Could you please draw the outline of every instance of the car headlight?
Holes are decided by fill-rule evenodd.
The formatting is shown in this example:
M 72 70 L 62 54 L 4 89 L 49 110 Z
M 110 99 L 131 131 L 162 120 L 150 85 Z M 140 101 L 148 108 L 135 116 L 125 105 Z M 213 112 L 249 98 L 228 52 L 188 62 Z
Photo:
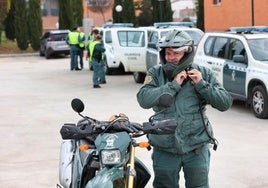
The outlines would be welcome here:
M 120 150 L 102 150 L 101 153 L 101 159 L 103 164 L 106 165 L 112 165 L 119 164 L 121 161 L 121 155 Z

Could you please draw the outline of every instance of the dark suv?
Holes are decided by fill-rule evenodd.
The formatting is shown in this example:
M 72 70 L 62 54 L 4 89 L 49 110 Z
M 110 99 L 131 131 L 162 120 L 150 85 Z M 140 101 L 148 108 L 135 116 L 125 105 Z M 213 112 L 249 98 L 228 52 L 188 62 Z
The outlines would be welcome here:
M 70 47 L 67 44 L 65 40 L 69 32 L 69 30 L 52 30 L 45 33 L 44 34 L 40 39 L 40 52 L 39 50 L 40 56 L 45 56 L 48 60 L 51 56 L 56 55 L 62 54 L 66 55 L 69 55 L 70 51 Z

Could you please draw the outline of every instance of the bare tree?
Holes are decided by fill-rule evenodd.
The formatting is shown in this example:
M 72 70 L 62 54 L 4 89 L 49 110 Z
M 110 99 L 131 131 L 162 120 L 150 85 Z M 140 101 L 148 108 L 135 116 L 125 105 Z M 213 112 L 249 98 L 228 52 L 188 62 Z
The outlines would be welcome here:
M 89 7 L 91 11 L 96 12 L 98 12 L 102 15 L 103 21 L 104 24 L 106 21 L 104 13 L 107 9 L 109 9 L 112 3 L 111 4 L 111 0 L 86 0 L 87 4 L 87 7 Z

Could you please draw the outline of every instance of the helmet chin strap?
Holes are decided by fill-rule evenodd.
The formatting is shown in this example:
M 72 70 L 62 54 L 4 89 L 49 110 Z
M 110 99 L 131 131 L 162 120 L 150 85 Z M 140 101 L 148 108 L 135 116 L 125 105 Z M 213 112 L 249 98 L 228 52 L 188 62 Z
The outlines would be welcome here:
M 181 63 L 177 65 L 177 66 L 173 72 L 172 77 L 173 78 L 179 73 L 187 68 L 192 64 L 193 58 L 193 56 L 194 58 L 193 53 L 188 53 L 190 54 L 185 55 L 183 58 Z
M 169 81 L 170 81 L 175 77 L 172 77 L 172 75 L 174 71 L 177 67 L 179 65 L 174 64 L 170 62 L 166 62 L 166 63 L 162 65 L 162 67 Z

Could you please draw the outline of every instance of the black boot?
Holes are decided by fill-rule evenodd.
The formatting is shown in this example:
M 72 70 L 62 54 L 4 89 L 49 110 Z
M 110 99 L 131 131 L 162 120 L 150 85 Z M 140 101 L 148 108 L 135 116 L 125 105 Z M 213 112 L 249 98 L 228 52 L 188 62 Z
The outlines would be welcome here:
M 102 88 L 98 85 L 93 85 L 93 88 Z

